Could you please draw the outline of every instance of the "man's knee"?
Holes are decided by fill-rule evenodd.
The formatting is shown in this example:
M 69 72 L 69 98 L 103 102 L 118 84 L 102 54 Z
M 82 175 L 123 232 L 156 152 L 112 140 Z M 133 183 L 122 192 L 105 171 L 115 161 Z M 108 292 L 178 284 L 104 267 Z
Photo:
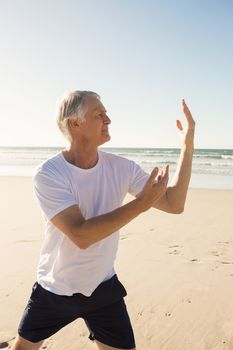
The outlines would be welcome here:
M 15 342 L 11 348 L 11 350 L 38 350 L 41 346 L 43 342 L 44 341 L 42 341 L 35 343 L 29 341 L 25 339 L 18 335 L 15 341 Z
M 95 341 L 96 345 L 97 344 L 99 350 L 123 350 L 122 348 L 118 348 L 109 346 L 96 340 Z M 131 348 L 133 349 L 129 349 L 132 350 L 136 350 L 136 348 Z

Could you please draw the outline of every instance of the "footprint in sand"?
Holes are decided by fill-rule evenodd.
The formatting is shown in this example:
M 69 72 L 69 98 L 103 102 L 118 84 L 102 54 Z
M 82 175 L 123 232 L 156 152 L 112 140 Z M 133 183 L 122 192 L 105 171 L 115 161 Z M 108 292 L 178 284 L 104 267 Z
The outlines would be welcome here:
M 227 245 L 231 243 L 230 241 L 219 241 L 216 243 L 221 244 Z
M 176 249 L 172 250 L 174 251 L 169 252 L 169 254 L 178 255 L 180 252 Z
M 170 312 L 166 312 L 165 315 L 166 317 L 170 317 L 171 315 L 171 313 Z
M 0 349 L 5 349 L 10 347 L 11 343 L 15 338 L 16 337 L 11 337 L 13 338 L 6 340 L 8 341 L 0 341 Z
M 180 254 L 180 250 L 176 249 L 174 249 L 172 248 L 182 248 L 182 246 L 178 245 L 172 245 L 168 247 L 173 250 L 169 252 L 169 254 L 176 255 Z
M 192 303 L 191 299 L 186 297 L 184 298 L 182 298 L 182 302 L 185 303 Z
M 214 256 L 218 256 L 216 257 L 220 256 L 220 253 L 217 251 L 211 251 L 211 254 Z

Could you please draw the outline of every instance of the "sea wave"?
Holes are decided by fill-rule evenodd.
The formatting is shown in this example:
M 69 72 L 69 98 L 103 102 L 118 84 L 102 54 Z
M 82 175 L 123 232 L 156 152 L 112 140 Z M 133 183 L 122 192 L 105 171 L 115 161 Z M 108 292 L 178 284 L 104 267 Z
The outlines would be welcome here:
M 233 160 L 233 155 L 222 155 L 221 157 L 224 159 L 229 159 Z
M 125 157 L 134 161 L 147 171 L 149 171 L 156 165 L 160 167 L 169 163 L 171 171 L 174 171 L 178 163 L 180 151 L 178 148 L 170 149 L 163 149 L 159 148 L 155 149 L 149 148 L 102 148 L 104 151 L 113 153 Z M 13 147 L 0 147 L 0 163 L 1 169 L 9 167 L 12 169 L 23 168 L 25 169 L 34 168 L 41 163 L 59 152 L 62 149 L 58 147 L 44 147 L 46 148 L 24 147 L 19 148 Z M 233 176 L 233 150 L 220 150 L 196 149 L 194 154 L 192 170 L 194 173 L 205 174 L 220 174 L 228 176 Z

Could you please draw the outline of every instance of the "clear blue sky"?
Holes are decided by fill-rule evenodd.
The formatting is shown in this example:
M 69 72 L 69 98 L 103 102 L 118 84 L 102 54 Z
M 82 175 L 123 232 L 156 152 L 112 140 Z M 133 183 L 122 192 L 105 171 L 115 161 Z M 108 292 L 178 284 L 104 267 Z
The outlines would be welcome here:
M 233 0 L 171 0 L 167 1 L 147 0 L 39 0 L 0 0 L 0 105 L 0 146 L 62 146 L 66 144 L 56 127 L 54 113 L 56 101 L 67 89 L 86 89 L 95 91 L 100 94 L 112 120 L 111 131 L 112 140 L 105 146 L 132 147 L 179 147 L 180 141 L 174 121 L 179 118 L 183 119 L 181 108 L 181 99 L 185 98 L 197 122 L 196 148 L 233 148 Z

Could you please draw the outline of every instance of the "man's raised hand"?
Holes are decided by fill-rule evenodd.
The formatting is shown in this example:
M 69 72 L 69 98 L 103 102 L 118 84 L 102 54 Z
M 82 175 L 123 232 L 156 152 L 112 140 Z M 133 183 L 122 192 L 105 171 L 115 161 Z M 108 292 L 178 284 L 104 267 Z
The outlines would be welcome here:
M 185 116 L 187 125 L 186 123 L 186 125 L 184 129 L 180 120 L 177 120 L 176 122 L 177 128 L 178 128 L 181 134 L 182 140 L 183 145 L 193 146 L 194 139 L 195 123 L 195 122 L 187 105 L 186 104 L 185 100 L 183 98 L 182 102 L 182 106 L 183 112 Z

